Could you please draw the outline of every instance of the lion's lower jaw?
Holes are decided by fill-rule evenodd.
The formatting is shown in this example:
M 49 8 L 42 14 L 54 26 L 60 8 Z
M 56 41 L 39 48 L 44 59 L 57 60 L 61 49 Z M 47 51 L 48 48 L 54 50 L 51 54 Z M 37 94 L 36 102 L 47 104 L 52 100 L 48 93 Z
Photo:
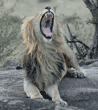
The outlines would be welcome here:
M 42 37 L 44 42 L 48 43 L 52 42 L 52 38 L 50 39 L 48 39 L 43 36 L 44 37 Z

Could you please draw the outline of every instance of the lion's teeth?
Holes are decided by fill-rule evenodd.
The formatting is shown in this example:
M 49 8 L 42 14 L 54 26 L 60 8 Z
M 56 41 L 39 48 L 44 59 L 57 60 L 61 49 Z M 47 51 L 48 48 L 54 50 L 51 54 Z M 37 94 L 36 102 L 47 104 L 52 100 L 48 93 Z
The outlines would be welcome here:
M 47 36 L 48 36 L 47 32 L 46 35 Z M 51 35 L 49 36 L 52 36 L 52 32 Z
M 46 19 L 47 18 L 47 14 L 45 14 Z
M 45 19 L 45 15 L 43 19 L 44 20 Z

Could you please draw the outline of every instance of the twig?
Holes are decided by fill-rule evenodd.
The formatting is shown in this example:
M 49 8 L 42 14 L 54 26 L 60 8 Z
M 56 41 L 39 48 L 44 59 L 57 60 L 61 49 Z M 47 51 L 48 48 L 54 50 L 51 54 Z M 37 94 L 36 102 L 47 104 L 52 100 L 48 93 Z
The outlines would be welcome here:
M 96 6 L 95 2 L 92 0 L 93 5 Z
M 84 60 L 84 58 L 81 54 L 76 43 L 74 42 L 74 45 L 81 59 Z M 71 38 L 71 41 L 74 41 L 74 37 L 73 36 L 67 23 L 67 27 Z
M 88 9 L 92 10 L 93 8 L 93 4 L 89 1 L 91 0 L 83 0 L 83 1 L 86 5 Z

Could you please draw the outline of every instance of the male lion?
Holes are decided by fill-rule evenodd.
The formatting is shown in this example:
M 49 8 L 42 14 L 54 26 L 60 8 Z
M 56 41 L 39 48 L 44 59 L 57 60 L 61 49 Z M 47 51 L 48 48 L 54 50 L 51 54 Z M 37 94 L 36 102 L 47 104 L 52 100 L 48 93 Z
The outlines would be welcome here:
M 78 71 L 78 76 L 80 77 L 84 77 L 85 75 L 83 74 L 85 74 L 84 70 L 80 67 L 79 66 L 75 56 L 71 49 L 67 46 L 64 36 L 62 34 L 60 26 L 55 20 L 54 17 L 54 13 L 50 6 L 46 7 L 34 17 L 30 17 L 26 19 L 25 20 L 22 26 L 22 31 L 21 31 L 23 38 L 23 43 L 25 48 L 23 56 L 23 61 L 22 59 L 24 69 L 25 69 L 24 86 L 24 90 L 28 97 L 33 98 L 42 98 L 42 96 L 40 93 L 40 91 L 44 91 L 43 90 L 51 97 L 53 101 L 62 105 L 67 105 L 67 102 L 63 101 L 60 96 L 58 90 L 58 84 L 66 74 L 69 68 L 73 67 L 74 68 Z

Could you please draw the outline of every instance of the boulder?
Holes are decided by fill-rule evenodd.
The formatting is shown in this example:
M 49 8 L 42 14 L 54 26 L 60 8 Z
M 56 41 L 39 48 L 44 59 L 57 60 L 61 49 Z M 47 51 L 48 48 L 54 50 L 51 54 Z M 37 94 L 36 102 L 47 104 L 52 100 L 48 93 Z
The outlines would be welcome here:
M 31 99 L 26 97 L 26 95 L 23 90 L 23 82 L 24 70 L 18 70 L 14 69 L 8 70 L 0 70 L 0 110 L 98 110 L 98 73 L 98 67 L 91 67 L 83 69 L 88 73 L 87 78 L 82 79 L 74 78 L 70 78 L 66 77 L 62 79 L 62 80 L 59 84 L 59 88 L 60 94 L 63 100 L 67 101 L 69 106 L 67 107 L 62 107 L 59 105 L 54 105 L 56 104 L 52 101 L 47 99 Z

